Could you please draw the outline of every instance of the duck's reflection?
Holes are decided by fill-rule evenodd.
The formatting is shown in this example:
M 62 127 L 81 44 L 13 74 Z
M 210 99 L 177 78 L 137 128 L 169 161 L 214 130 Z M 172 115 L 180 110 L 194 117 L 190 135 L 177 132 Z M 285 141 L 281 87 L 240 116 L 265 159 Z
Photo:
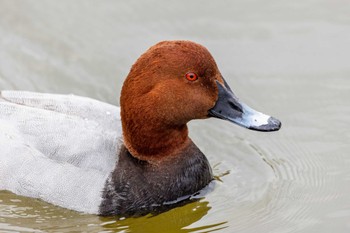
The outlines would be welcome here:
M 114 230 L 126 232 L 140 232 L 144 233 L 153 232 L 195 232 L 199 231 L 204 232 L 210 232 L 219 230 L 228 227 L 224 225 L 228 222 L 222 222 L 211 224 L 201 226 L 191 227 L 191 225 L 197 222 L 201 219 L 208 213 L 211 208 L 209 205 L 209 202 L 201 200 L 197 200 L 182 206 L 178 207 L 170 210 L 157 215 L 149 215 L 141 217 L 135 218 L 122 218 L 117 220 L 111 217 L 105 218 L 100 219 L 104 222 L 103 226 L 109 230 Z

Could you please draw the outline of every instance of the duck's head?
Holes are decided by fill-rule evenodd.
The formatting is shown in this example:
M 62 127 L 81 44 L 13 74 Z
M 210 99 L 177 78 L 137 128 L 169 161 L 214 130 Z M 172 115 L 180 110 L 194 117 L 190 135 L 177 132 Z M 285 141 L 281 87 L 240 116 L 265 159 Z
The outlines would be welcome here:
M 187 122 L 193 119 L 202 119 L 212 117 L 223 119 L 253 130 L 264 131 L 274 131 L 280 129 L 281 123 L 276 119 L 256 111 L 239 101 L 223 78 L 214 59 L 206 48 L 196 43 L 188 41 L 164 41 L 153 46 L 142 55 L 132 67 L 123 85 L 120 102 L 122 122 L 124 137 L 124 142 L 129 151 L 136 157 L 144 159 L 150 156 L 156 157 L 171 153 L 176 148 L 188 141 Z

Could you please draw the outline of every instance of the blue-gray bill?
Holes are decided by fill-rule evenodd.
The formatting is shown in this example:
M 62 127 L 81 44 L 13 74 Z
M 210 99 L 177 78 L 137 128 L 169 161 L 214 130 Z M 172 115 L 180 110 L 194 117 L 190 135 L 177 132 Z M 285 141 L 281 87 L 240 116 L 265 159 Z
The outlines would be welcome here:
M 240 102 L 236 96 L 233 93 L 231 89 L 228 85 L 224 79 L 224 85 L 217 81 L 218 91 L 218 99 L 214 107 L 209 110 L 209 116 L 214 117 L 221 119 L 227 120 L 234 123 L 252 130 L 263 131 L 275 131 L 279 130 L 281 126 L 281 122 L 277 119 L 273 117 L 266 115 L 251 108 L 245 104 Z

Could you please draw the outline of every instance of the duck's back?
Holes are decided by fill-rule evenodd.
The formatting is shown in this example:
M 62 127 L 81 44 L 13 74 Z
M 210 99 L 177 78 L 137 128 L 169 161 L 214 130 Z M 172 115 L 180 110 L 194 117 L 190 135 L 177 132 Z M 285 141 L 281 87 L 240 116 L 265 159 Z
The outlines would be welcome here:
M 70 95 L 59 95 L 14 91 L 2 91 L 0 98 L 0 189 L 8 190 L 21 195 L 39 198 L 64 207 L 90 213 L 97 213 L 101 198 L 101 193 L 106 179 L 115 166 L 122 135 L 119 111 L 118 107 L 87 98 Z

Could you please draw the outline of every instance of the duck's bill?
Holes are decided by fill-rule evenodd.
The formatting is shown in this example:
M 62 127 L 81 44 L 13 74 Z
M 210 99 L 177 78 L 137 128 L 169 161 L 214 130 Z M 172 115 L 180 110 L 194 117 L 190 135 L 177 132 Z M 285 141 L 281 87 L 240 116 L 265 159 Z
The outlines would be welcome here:
M 214 107 L 208 111 L 210 116 L 230 121 L 248 129 L 260 131 L 275 131 L 279 130 L 281 126 L 281 122 L 275 118 L 264 114 L 255 110 L 251 108 L 245 104 L 240 102 L 236 96 L 235 96 L 224 79 L 224 85 L 217 81 L 218 91 L 218 99 Z

